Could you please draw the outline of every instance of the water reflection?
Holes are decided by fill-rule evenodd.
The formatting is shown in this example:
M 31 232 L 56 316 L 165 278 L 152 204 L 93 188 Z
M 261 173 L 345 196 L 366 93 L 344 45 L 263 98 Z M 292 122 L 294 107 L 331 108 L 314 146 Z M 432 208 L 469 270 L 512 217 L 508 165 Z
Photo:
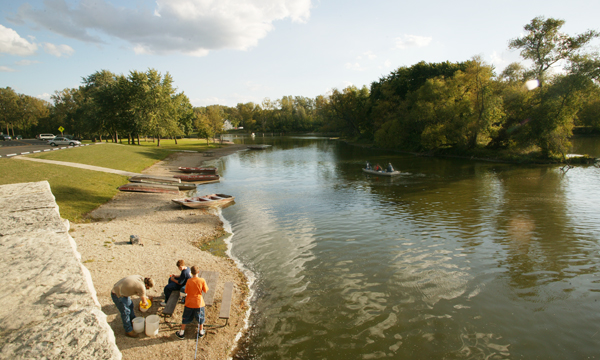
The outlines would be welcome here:
M 234 233 L 232 252 L 258 276 L 251 331 L 238 358 L 283 359 L 308 358 L 347 359 L 395 358 L 402 359 L 458 358 L 463 359 L 505 358 L 579 358 L 596 354 L 598 347 L 593 339 L 598 318 L 593 297 L 597 290 L 600 218 L 598 210 L 600 168 L 575 168 L 565 174 L 556 167 L 477 163 L 453 159 L 438 159 L 388 154 L 319 138 L 255 138 L 273 146 L 267 150 L 242 152 L 220 160 L 225 181 L 213 187 L 236 196 L 236 206 L 224 209 L 222 214 L 231 221 Z M 365 161 L 391 163 L 407 174 L 393 179 L 367 176 L 360 170 Z

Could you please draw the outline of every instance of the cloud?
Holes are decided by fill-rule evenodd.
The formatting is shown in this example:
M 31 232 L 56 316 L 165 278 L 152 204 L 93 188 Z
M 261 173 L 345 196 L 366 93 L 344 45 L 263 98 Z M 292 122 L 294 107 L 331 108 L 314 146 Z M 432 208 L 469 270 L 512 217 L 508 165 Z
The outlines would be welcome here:
M 395 38 L 396 44 L 396 48 L 403 49 L 414 47 L 424 47 L 428 45 L 432 41 L 432 37 L 428 37 L 413 35 L 406 35 L 406 34 L 401 37 Z
M 12 29 L 4 27 L 3 25 L 0 25 L 0 53 L 6 53 L 11 55 L 26 56 L 35 54 L 37 47 L 36 43 L 31 43 L 25 39 L 19 36 L 17 32 Z
M 52 95 L 48 93 L 44 93 L 40 95 L 37 95 L 36 97 L 49 102 L 52 102 Z
M 18 61 L 14 64 L 21 66 L 26 66 L 34 64 L 40 63 L 40 61 L 30 60 L 21 60 L 19 61 Z
M 128 42 L 137 54 L 160 54 L 178 52 L 196 56 L 205 56 L 210 50 L 227 49 L 245 50 L 254 46 L 274 28 L 273 22 L 289 18 L 294 22 L 306 22 L 310 16 L 311 0 L 220 0 L 216 1 L 198 0 L 148 0 L 144 3 L 134 2 L 136 7 L 115 6 L 104 0 L 82 0 L 74 4 L 65 0 L 45 0 L 42 8 L 35 8 L 27 4 L 20 7 L 17 13 L 10 20 L 16 23 L 32 22 L 36 25 L 67 37 L 90 43 L 106 43 L 106 37 L 114 37 Z
M 74 53 L 74 49 L 67 45 L 56 45 L 49 43 L 44 43 L 43 46 L 45 52 L 54 56 L 59 57 L 65 56 L 67 57 L 73 54 Z
M 362 54 L 368 59 L 371 60 L 373 60 L 377 58 L 377 55 L 376 55 L 370 51 L 368 51 Z M 357 58 L 361 59 L 362 57 L 360 56 Z
M 346 63 L 345 65 L 346 69 L 352 70 L 355 71 L 363 71 L 366 69 L 363 67 L 358 63 Z
M 0 66 L 0 72 L 14 72 L 17 70 L 8 67 L 6 66 Z

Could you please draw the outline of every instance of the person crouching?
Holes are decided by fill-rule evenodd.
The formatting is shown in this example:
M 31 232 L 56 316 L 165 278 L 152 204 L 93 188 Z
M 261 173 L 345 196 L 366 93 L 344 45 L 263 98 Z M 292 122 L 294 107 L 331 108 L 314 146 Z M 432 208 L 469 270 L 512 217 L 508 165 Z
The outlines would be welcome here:
M 182 320 L 181 330 L 176 332 L 175 334 L 178 338 L 183 340 L 186 337 L 184 336 L 186 325 L 190 323 L 195 319 L 198 321 L 199 327 L 199 337 L 203 337 L 205 333 L 203 326 L 205 319 L 205 303 L 201 293 L 205 293 L 209 290 L 205 280 L 198 277 L 198 270 L 197 266 L 192 266 L 191 271 L 192 278 L 188 279 L 185 289 L 186 294 L 185 305 Z

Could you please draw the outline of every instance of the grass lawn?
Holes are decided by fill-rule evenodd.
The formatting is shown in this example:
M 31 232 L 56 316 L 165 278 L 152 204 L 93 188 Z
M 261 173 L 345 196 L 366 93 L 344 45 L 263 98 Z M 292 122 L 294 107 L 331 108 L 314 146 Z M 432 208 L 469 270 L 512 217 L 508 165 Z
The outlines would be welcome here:
M 110 200 L 118 192 L 117 187 L 127 182 L 127 177 L 118 175 L 62 166 L 34 162 L 8 158 L 1 158 L 0 165 L 3 171 L 0 177 L 0 185 L 16 183 L 33 182 L 47 180 L 56 199 L 62 217 L 74 222 L 79 222 L 84 219 L 84 215 Z M 70 152 L 65 150 L 60 150 L 64 152 Z
M 0 179 L 0 185 L 16 183 L 33 182 L 47 180 L 59 206 L 62 217 L 74 222 L 79 222 L 85 220 L 85 215 L 111 199 L 118 192 L 117 188 L 128 182 L 127 177 L 118 175 L 63 166 L 26 161 L 10 158 L 0 158 L 0 165 L 2 172 Z M 151 145 L 141 146 L 106 144 L 89 146 L 35 154 L 29 156 L 39 158 L 86 164 L 133 172 L 140 172 L 173 152 L 162 148 L 163 140 L 160 148 Z M 196 145 L 196 150 L 201 150 L 201 146 Z
M 79 163 L 104 167 L 120 170 L 135 172 L 139 172 L 168 156 L 173 152 L 164 149 L 141 146 L 131 146 L 108 143 L 99 144 L 76 148 L 34 154 L 29 156 L 37 158 Z

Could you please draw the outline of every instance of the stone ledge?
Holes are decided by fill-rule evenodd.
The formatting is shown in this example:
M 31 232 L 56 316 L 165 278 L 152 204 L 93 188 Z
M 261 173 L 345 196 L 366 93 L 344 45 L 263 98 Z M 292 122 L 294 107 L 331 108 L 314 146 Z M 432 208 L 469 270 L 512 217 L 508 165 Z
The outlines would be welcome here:
M 114 333 L 106 321 L 106 316 L 101 310 L 88 270 L 81 264 L 75 243 L 68 233 L 68 225 L 61 217 L 47 181 L 33 183 L 13 184 L 0 186 L 0 274 L 2 274 L 0 300 L 0 358 L 28 358 L 121 359 L 121 354 L 115 343 Z

